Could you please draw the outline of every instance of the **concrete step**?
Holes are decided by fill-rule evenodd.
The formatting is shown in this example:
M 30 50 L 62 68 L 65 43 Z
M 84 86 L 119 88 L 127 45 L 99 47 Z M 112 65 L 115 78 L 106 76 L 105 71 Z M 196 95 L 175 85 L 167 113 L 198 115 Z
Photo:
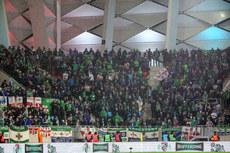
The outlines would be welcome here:
M 147 119 L 148 117 L 152 117 L 151 104 L 147 103 L 143 106 L 143 110 L 142 113 L 144 118 Z
M 230 78 L 226 78 L 224 81 L 223 86 L 223 91 L 225 91 L 230 90 Z
M 162 66 L 154 66 L 150 67 L 150 72 L 149 77 L 150 75 L 148 82 L 148 83 L 154 90 L 156 87 L 159 83 L 159 81 L 158 80 L 154 78 L 157 73 L 162 69 L 165 67 Z

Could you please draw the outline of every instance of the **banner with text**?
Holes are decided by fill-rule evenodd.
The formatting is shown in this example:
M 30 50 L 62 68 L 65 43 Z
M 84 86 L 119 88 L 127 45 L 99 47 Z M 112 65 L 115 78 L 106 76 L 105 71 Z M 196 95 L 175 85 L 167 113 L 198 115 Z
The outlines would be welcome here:
M 51 141 L 54 142 L 71 142 L 72 140 L 72 128 L 68 126 L 64 127 L 66 126 L 51 126 Z
M 10 136 L 10 143 L 24 143 L 29 142 L 29 131 L 27 126 L 10 126 L 9 132 Z
M 177 127 L 175 128 L 162 128 L 162 135 L 166 132 L 169 134 L 173 133 L 172 132 L 176 135 L 176 139 L 177 141 L 181 141 L 182 131 L 182 127 Z
M 230 152 L 230 141 L 223 142 L 141 142 L 143 143 L 137 142 L 125 142 L 119 143 L 121 142 L 98 143 L 46 143 L 40 144 L 42 143 L 24 144 L 8 144 L 8 143 L 0 145 L 0 153 L 43 153 L 98 153 L 126 153 L 130 152 L 137 153 L 144 152 L 148 153 L 161 152 Z
M 216 131 L 218 135 L 230 135 L 230 127 L 216 127 L 215 131 Z
M 180 152 L 200 152 L 204 151 L 204 146 L 203 142 L 176 142 L 176 151 L 178 152 L 182 151 Z
M 97 129 L 99 136 L 99 141 L 102 142 L 104 141 L 104 135 L 108 132 L 110 133 L 112 137 L 111 138 L 114 143 L 115 140 L 115 136 L 117 132 L 118 131 L 119 131 L 123 142 L 127 142 L 128 141 L 127 136 L 127 129 L 125 128 L 99 128 Z
M 183 126 L 182 129 L 182 138 L 183 142 L 185 140 L 190 140 L 194 138 L 196 136 L 200 136 L 201 134 L 201 128 L 199 127 L 189 127 Z
M 136 139 L 140 140 L 141 135 L 144 131 L 147 137 L 147 140 L 156 139 L 158 139 L 158 128 L 128 128 L 128 138 L 131 139 Z

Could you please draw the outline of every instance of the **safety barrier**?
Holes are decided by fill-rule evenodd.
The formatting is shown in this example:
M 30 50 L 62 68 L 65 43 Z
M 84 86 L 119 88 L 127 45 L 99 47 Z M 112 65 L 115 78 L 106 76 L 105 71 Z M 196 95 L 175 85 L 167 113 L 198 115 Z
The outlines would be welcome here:
M 91 126 L 92 127 L 84 126 L 79 126 L 74 128 L 69 126 L 49 126 L 45 127 L 39 126 L 23 126 L 19 127 L 15 126 L 9 126 L 11 127 L 4 126 L 6 127 L 0 127 L 0 131 L 4 133 L 4 137 L 6 142 L 15 143 L 27 143 L 25 142 L 33 143 L 46 142 L 44 143 L 56 142 L 60 143 L 61 142 L 74 142 L 85 141 L 86 134 L 90 131 L 92 133 L 97 132 L 99 136 L 99 141 L 102 142 L 104 141 L 104 135 L 109 132 L 113 141 L 115 141 L 115 136 L 117 131 L 119 131 L 121 135 L 123 142 L 139 142 L 142 132 L 146 132 L 145 133 L 147 137 L 146 141 L 162 141 L 162 135 L 167 132 L 169 134 L 174 133 L 177 141 L 193 141 L 199 138 L 206 138 L 209 142 L 209 139 L 212 135 L 207 136 L 203 134 L 204 129 L 213 129 L 213 131 L 216 131 L 219 136 L 230 136 L 230 127 L 189 127 L 185 126 L 173 128 L 129 128 L 98 128 Z
M 0 152 L 9 153 L 35 153 L 33 152 L 40 153 L 91 153 L 98 152 L 118 153 L 137 152 L 135 153 L 146 152 L 150 153 L 157 152 L 230 152 L 230 141 L 226 142 L 144 142 L 140 143 L 136 142 L 120 142 L 98 143 L 44 143 L 37 143 L 32 144 L 27 143 L 23 144 L 0 144 Z

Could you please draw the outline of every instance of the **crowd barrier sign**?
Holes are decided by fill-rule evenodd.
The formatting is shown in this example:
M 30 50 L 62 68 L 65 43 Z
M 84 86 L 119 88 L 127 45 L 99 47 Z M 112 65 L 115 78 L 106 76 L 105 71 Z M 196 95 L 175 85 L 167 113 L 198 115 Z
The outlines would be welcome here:
M 119 131 L 121 136 L 121 138 L 123 142 L 127 142 L 128 140 L 127 134 L 128 130 L 127 128 L 97 128 L 96 131 L 98 132 L 99 136 L 99 141 L 102 142 L 104 141 L 104 137 L 107 132 L 109 132 L 111 136 L 112 141 L 114 142 L 115 140 L 115 136 L 117 131 Z
M 8 126 L 4 127 L 0 127 L 0 130 L 3 134 L 4 132 L 4 138 L 6 142 L 15 143 L 37 143 L 41 142 L 45 143 L 56 142 L 62 142 L 60 143 L 67 142 L 72 142 L 72 128 L 69 126 L 53 126 L 49 127 L 33 126 L 12 126 L 6 127 Z
M 181 139 L 182 133 L 182 127 L 177 127 L 173 128 L 162 128 L 162 136 L 163 134 L 163 133 L 167 132 L 169 134 L 172 132 L 175 134 L 176 138 L 177 141 L 181 141 L 182 137 Z
M 150 153 L 159 152 L 230 152 L 230 142 L 224 142 L 115 142 L 101 143 L 103 142 L 95 143 L 29 143 L 17 144 L 19 143 L 11 144 L 0 144 L 0 153 L 107 153 L 105 152 L 112 153 L 126 153 L 131 152 L 135 153 L 146 152 Z
M 216 127 L 215 131 L 216 131 L 218 135 L 230 135 L 230 127 Z

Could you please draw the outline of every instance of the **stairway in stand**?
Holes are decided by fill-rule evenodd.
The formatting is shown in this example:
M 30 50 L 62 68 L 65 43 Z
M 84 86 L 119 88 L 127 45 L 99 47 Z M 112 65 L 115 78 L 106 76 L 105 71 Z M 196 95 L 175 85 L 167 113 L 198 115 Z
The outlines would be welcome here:
M 159 81 L 158 80 L 154 78 L 157 73 L 162 69 L 165 67 L 162 66 L 151 66 L 150 69 L 150 71 L 148 83 L 152 88 L 153 89 L 155 89 L 159 83 Z M 142 110 L 143 118 L 147 119 L 148 117 L 152 117 L 151 105 L 147 100 L 144 105 Z
M 223 85 L 222 93 L 223 92 L 224 92 L 228 90 L 230 90 L 230 76 L 229 74 L 227 78 L 225 78 Z M 224 110 L 225 114 L 230 114 L 230 112 L 229 107 L 225 106 L 224 105 Z

